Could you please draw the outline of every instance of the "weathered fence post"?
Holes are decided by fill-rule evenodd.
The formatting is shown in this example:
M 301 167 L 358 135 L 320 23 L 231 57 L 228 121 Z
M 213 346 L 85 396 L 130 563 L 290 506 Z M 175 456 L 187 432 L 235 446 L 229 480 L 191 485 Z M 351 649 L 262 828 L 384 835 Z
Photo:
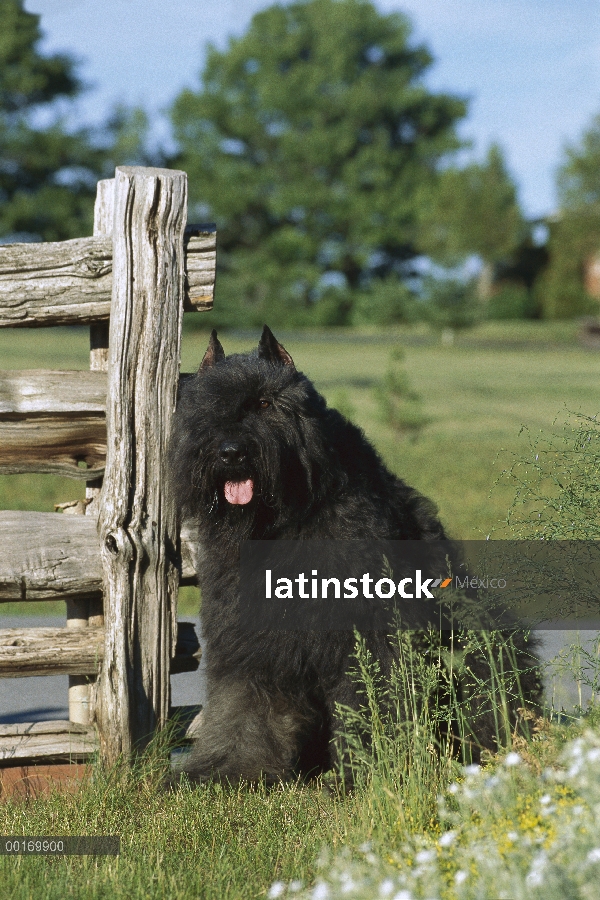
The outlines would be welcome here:
M 99 680 L 96 712 L 104 761 L 110 762 L 144 745 L 154 730 L 167 721 L 170 699 L 169 666 L 174 647 L 178 577 L 175 556 L 177 539 L 175 510 L 165 482 L 165 462 L 177 392 L 184 284 L 184 231 L 186 222 L 187 176 L 181 171 L 119 166 L 115 179 L 113 239 L 113 287 L 111 309 L 107 410 L 107 456 L 104 480 L 98 506 L 104 586 L 104 608 L 106 631 L 105 657 Z
M 93 681 L 93 677 L 85 675 L 69 675 L 68 701 L 69 705 L 69 721 L 89 726 L 93 719 L 93 709 L 96 698 Z M 114 217 L 114 188 L 115 178 L 98 181 L 94 214 L 94 228 L 93 232 L 95 237 L 111 237 Z M 84 629 L 91 625 L 100 627 L 104 624 L 102 600 L 95 601 L 91 600 L 69 599 L 67 603 L 67 627 L 78 630 Z M 108 372 L 109 321 L 106 319 L 90 323 L 90 371 Z M 102 477 L 86 482 L 86 496 L 87 506 L 81 509 L 82 514 L 95 515 L 102 482 Z

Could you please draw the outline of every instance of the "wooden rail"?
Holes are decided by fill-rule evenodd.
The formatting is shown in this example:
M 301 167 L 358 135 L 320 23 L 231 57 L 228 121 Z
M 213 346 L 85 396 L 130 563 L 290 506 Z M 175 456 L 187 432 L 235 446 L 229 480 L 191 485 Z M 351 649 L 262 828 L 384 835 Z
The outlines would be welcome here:
M 0 371 L 0 474 L 36 473 L 55 474 L 88 481 L 99 478 L 103 474 L 106 460 L 106 407 L 107 375 L 100 371 L 63 372 L 48 370 L 23 371 Z M 182 373 L 180 382 L 191 376 Z
M 39 418 L 0 422 L 0 474 L 38 473 L 60 475 L 88 480 L 100 477 L 104 470 L 106 455 L 106 425 L 103 417 L 56 417 L 46 419 Z
M 35 369 L 37 370 L 8 370 L 0 371 L 0 420 L 7 419 L 17 420 L 24 417 L 79 416 L 105 416 L 107 383 L 107 373 L 95 371 L 68 371 Z
M 96 730 L 93 726 L 59 720 L 22 724 L 0 725 L 0 767 L 15 765 L 33 764 L 41 762 L 86 761 L 99 749 L 99 742 Z M 198 705 L 175 707 L 172 712 L 177 724 L 176 735 L 179 741 L 187 743 L 192 740 L 197 730 L 201 725 L 202 707 Z
M 90 516 L 71 516 L 54 513 L 44 513 L 21 511 L 1 511 L 0 516 L 0 602 L 35 601 L 81 599 L 97 600 L 102 598 L 102 566 L 96 519 Z M 181 530 L 181 584 L 195 584 L 195 552 L 197 537 L 194 526 L 185 522 Z
M 99 747 L 98 735 L 94 727 L 66 721 L 47 721 L 43 722 L 8 725 L 0 725 L 0 766 L 40 762 L 79 761 L 87 760 Z
M 23 677 L 68 674 L 94 675 L 99 672 L 104 658 L 105 631 L 103 627 L 88 627 L 80 629 L 47 627 L 0 629 L 0 677 Z M 171 659 L 170 670 L 172 674 L 193 671 L 198 667 L 201 651 L 193 623 L 178 622 L 175 656 Z
M 110 237 L 95 236 L 59 242 L 16 244 L 0 246 L 0 327 L 26 327 L 89 323 L 109 318 L 113 284 L 113 243 Z M 214 226 L 188 226 L 185 230 L 184 243 L 185 263 L 184 302 L 186 310 L 203 310 L 213 308 L 216 256 L 216 232 Z
M 80 630 L 64 628 L 41 627 L 18 628 L 0 629 L 0 677 L 13 677 L 66 674 L 96 674 L 104 657 L 104 629 L 87 627 Z

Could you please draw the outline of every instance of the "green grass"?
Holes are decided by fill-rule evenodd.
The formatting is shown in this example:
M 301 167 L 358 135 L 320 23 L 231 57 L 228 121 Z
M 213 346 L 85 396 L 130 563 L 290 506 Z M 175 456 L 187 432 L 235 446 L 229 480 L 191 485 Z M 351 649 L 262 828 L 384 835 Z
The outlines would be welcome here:
M 322 845 L 337 835 L 336 847 L 340 847 L 348 812 L 344 806 L 315 788 L 288 786 L 267 791 L 261 788 L 229 790 L 215 786 L 164 794 L 157 785 L 155 777 L 139 771 L 115 779 L 98 773 L 76 796 L 62 794 L 31 802 L 0 802 L 0 832 L 5 835 L 65 835 L 118 834 L 121 838 L 120 858 L 75 857 L 50 860 L 46 858 L 14 859 L 0 856 L 1 896 L 7 900 L 64 900 L 68 898 L 113 898 L 117 900 L 164 900 L 262 897 L 274 879 L 313 878 L 316 860 Z
M 373 742 L 363 747 L 354 744 L 353 766 L 358 786 L 349 794 L 336 789 L 335 779 L 309 786 L 288 783 L 268 790 L 261 786 L 183 786 L 175 793 L 164 793 L 160 787 L 166 759 L 161 739 L 129 772 L 118 766 L 104 772 L 98 765 L 76 795 L 56 794 L 33 801 L 11 800 L 0 802 L 0 834 L 20 836 L 118 834 L 121 838 L 120 858 L 0 858 L 1 895 L 12 900 L 62 900 L 68 898 L 139 900 L 148 898 L 249 900 L 266 896 L 272 884 L 294 885 L 288 896 L 317 879 L 329 882 L 334 896 L 348 894 L 361 899 L 382 896 L 378 884 L 390 877 L 424 890 L 410 894 L 421 899 L 441 896 L 432 890 L 431 877 L 446 885 L 443 898 L 493 898 L 494 874 L 487 862 L 494 858 L 503 878 L 525 877 L 542 841 L 550 842 L 559 831 L 558 863 L 562 844 L 582 872 L 599 824 L 600 774 L 598 738 L 586 739 L 593 761 L 593 792 L 580 777 L 564 788 L 560 781 L 559 756 L 567 740 L 582 735 L 586 722 L 564 726 L 543 722 L 533 743 L 519 738 L 519 770 L 501 765 L 506 753 L 488 763 L 485 777 L 469 775 L 441 748 L 439 758 L 434 751 L 435 709 L 421 705 L 423 666 L 415 681 L 402 676 L 393 680 L 392 701 L 407 701 L 414 712 L 396 729 L 391 719 L 377 721 L 377 688 L 367 672 L 363 682 L 366 691 L 365 714 L 372 720 Z M 452 893 L 454 874 L 466 867 L 475 874 L 479 864 L 484 871 L 486 890 Z M 538 813 L 543 795 L 550 795 L 559 814 L 545 823 Z M 343 887 L 343 871 L 351 872 L 358 885 L 364 882 L 366 856 L 368 884 L 352 893 Z M 568 834 L 574 806 L 584 812 L 586 828 Z M 418 853 L 425 849 L 438 868 L 414 864 Z M 519 839 L 513 859 L 506 852 L 514 833 Z M 450 828 L 457 836 L 450 846 L 439 839 Z M 313 899 L 311 889 L 301 891 L 302 900 Z M 552 768 L 557 776 L 538 776 Z M 597 726 L 598 714 L 586 723 Z M 407 661 L 411 670 L 419 659 Z M 368 871 L 378 881 L 369 883 Z

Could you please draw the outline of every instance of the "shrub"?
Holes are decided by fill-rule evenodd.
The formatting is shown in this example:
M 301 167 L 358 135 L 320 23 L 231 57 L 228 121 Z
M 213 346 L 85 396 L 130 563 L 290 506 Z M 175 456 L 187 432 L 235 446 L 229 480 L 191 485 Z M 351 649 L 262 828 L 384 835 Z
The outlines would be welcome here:
M 509 320 L 533 318 L 534 304 L 529 292 L 525 286 L 507 284 L 491 295 L 487 305 L 487 318 L 494 320 Z
M 430 278 L 425 280 L 423 296 L 424 302 L 424 316 L 436 327 L 464 328 L 473 326 L 481 315 L 481 305 L 476 299 L 473 283 L 452 279 L 438 279 Z
M 419 433 L 431 420 L 424 412 L 422 400 L 418 394 L 411 388 L 409 379 L 403 365 L 404 354 L 401 348 L 396 348 L 390 354 L 388 366 L 383 378 L 374 388 L 374 398 L 380 412 L 381 421 L 399 433 L 406 433 L 415 439 Z

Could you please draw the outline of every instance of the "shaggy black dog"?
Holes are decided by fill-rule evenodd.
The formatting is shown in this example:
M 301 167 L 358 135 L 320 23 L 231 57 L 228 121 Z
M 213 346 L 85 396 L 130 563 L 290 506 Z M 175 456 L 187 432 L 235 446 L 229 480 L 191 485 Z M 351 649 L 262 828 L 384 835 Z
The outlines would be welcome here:
M 357 707 L 357 687 L 348 674 L 356 641 L 352 629 L 331 631 L 251 631 L 239 624 L 239 568 L 241 540 L 386 540 L 435 542 L 446 537 L 432 504 L 391 473 L 360 430 L 327 404 L 307 377 L 296 369 L 291 357 L 265 326 L 255 354 L 226 356 L 214 330 L 199 371 L 183 388 L 177 411 L 172 456 L 173 481 L 182 513 L 196 520 L 200 536 L 199 571 L 207 669 L 207 704 L 201 729 L 184 769 L 192 779 L 219 778 L 273 781 L 327 771 L 335 762 L 336 703 Z M 369 634 L 369 647 L 385 672 L 394 655 L 385 632 Z M 482 743 L 492 743 L 482 726 Z

